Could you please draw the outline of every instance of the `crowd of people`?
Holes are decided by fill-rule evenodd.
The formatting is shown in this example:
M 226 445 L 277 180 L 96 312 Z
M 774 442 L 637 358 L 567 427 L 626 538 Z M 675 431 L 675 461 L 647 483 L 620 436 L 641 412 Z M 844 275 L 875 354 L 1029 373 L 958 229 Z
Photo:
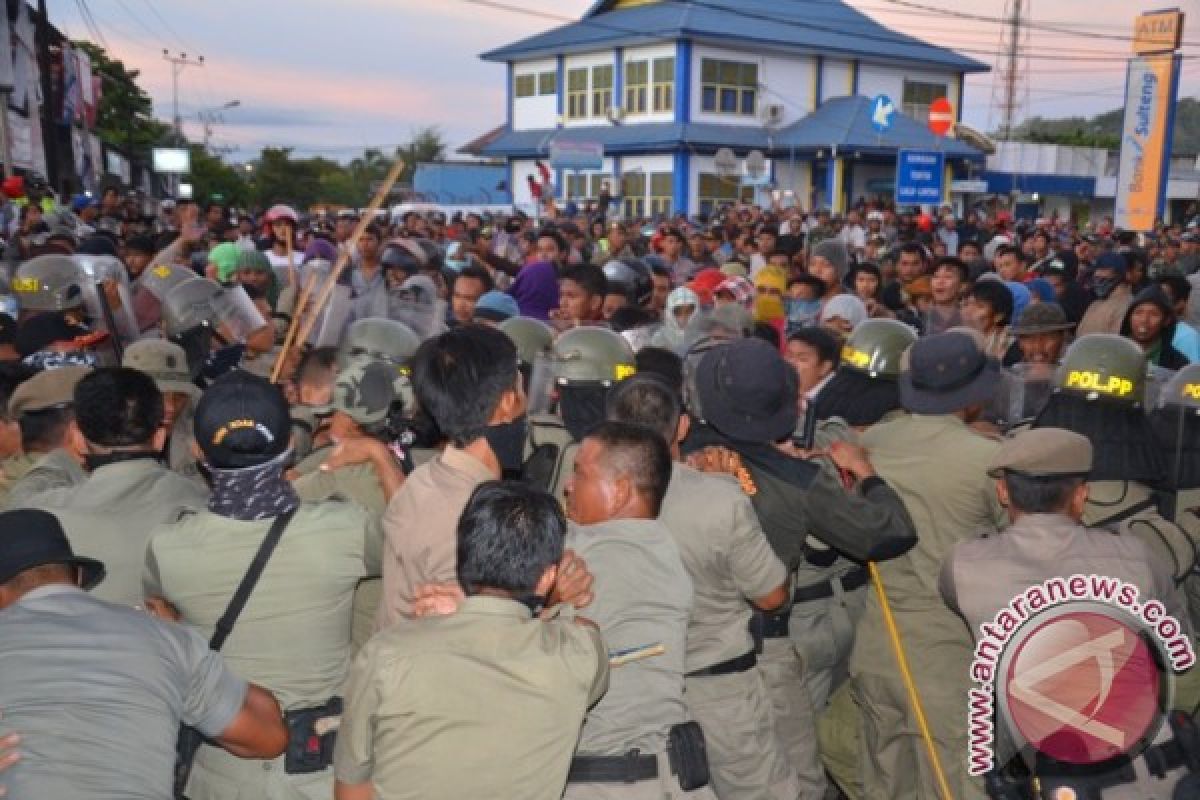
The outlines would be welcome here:
M 616 217 L 617 205 L 544 215 L 302 213 L 282 204 L 251 214 L 214 202 L 163 201 L 153 215 L 115 189 L 60 206 L 34 186 L 7 184 L 4 315 L 0 315 L 0 793 L 12 798 L 277 798 L 522 798 L 913 799 L 1040 796 L 1038 786 L 1128 785 L 1133 797 L 1197 797 L 1194 715 L 1200 681 L 1191 671 L 1171 678 L 1174 715 L 1145 745 L 1187 753 L 1156 772 L 1107 765 L 1083 777 L 1048 758 L 998 757 L 987 777 L 968 771 L 968 689 L 978 628 L 1025 588 L 1054 576 L 1093 571 L 1128 581 L 1178 619 L 1189 646 L 1200 615 L 1200 362 L 1200 210 L 1145 234 L 1052 218 L 1017 221 L 1000 205 L 909 212 L 865 201 L 844 215 L 735 204 L 707 217 L 650 222 Z

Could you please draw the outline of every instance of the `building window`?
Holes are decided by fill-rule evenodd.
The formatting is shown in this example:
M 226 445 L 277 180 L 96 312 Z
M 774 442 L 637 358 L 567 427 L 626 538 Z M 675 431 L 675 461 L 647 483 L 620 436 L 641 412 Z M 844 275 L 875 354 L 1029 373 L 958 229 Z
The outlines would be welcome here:
M 947 85 L 943 83 L 931 83 L 905 80 L 903 84 L 903 113 L 919 121 L 924 121 L 928 116 L 929 107 L 935 99 L 947 97 Z
M 586 117 L 588 112 L 588 70 L 584 68 L 569 70 L 567 77 L 567 89 L 566 106 L 568 119 L 580 119 Z
M 642 172 L 631 172 L 623 175 L 621 180 L 624 216 L 631 218 L 640 218 L 645 216 L 646 204 L 646 174 Z
M 675 57 L 657 59 L 653 60 L 653 111 L 658 112 L 668 112 L 673 111 L 674 103 Z
M 557 91 L 557 73 L 554 71 L 541 72 L 538 76 L 538 94 L 541 96 L 548 96 L 555 95 Z
M 614 74 L 614 69 L 612 65 L 592 67 L 592 117 L 604 117 L 612 106 L 612 94 Z
M 537 77 L 533 74 L 517 75 L 515 81 L 514 93 L 516 98 L 527 98 L 535 95 Z
M 604 184 L 608 183 L 611 191 L 611 176 L 600 173 L 590 175 L 590 186 L 591 192 L 589 197 L 594 198 L 599 198 Z
M 758 72 L 758 64 L 708 59 L 702 59 L 702 108 L 703 112 L 751 116 L 755 114 L 757 106 Z
M 650 175 L 650 216 L 669 216 L 672 210 L 673 196 L 673 173 L 655 173 Z
M 723 178 L 714 174 L 700 173 L 698 187 L 698 196 L 699 212 L 703 215 L 711 215 L 725 205 L 738 202 L 752 202 L 754 195 L 754 187 L 741 187 L 738 178 Z
M 649 78 L 649 64 L 645 61 L 628 62 L 625 67 L 625 98 L 624 109 L 627 114 L 637 114 L 646 113 L 648 106 Z
M 578 200 L 586 199 L 587 195 L 588 176 L 581 174 L 570 174 L 566 176 L 566 198 Z

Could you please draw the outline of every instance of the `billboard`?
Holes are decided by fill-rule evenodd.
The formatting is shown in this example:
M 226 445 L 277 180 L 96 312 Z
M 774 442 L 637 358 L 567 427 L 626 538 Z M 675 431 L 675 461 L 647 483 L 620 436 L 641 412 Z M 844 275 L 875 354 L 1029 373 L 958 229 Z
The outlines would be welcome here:
M 602 144 L 597 142 L 577 141 L 555 141 L 550 144 L 549 151 L 550 166 L 554 168 L 575 171 L 591 171 L 603 169 L 604 160 L 604 148 Z
M 1157 218 L 1161 215 L 1164 202 L 1180 62 L 1178 55 L 1168 53 L 1131 58 L 1128 65 L 1124 121 L 1121 139 L 1117 186 L 1115 222 L 1117 227 L 1129 230 L 1147 231 L 1152 229 Z

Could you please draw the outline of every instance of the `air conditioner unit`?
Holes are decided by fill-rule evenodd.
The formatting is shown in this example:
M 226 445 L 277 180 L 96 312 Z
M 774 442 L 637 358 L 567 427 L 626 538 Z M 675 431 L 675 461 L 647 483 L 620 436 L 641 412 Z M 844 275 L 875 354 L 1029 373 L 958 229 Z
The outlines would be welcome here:
M 767 125 L 778 125 L 783 122 L 785 110 L 783 105 L 777 104 L 765 105 L 763 114 L 764 120 Z
M 615 125 L 622 123 L 625 113 L 621 107 L 616 106 L 612 106 L 607 110 L 606 115 L 609 122 Z

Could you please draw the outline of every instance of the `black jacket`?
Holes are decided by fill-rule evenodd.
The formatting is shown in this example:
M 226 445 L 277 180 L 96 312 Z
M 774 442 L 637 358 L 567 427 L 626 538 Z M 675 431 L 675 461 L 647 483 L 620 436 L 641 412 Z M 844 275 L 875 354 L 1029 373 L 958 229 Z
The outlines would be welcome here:
M 1158 307 L 1164 313 L 1164 326 L 1160 335 L 1161 344 L 1155 365 L 1166 369 L 1177 370 L 1185 367 L 1191 362 L 1172 345 L 1177 322 L 1174 311 L 1165 293 L 1156 285 L 1152 285 L 1137 294 L 1130 305 L 1122 322 L 1120 332 L 1122 336 L 1131 337 L 1131 321 L 1134 311 L 1140 306 L 1150 303 Z

